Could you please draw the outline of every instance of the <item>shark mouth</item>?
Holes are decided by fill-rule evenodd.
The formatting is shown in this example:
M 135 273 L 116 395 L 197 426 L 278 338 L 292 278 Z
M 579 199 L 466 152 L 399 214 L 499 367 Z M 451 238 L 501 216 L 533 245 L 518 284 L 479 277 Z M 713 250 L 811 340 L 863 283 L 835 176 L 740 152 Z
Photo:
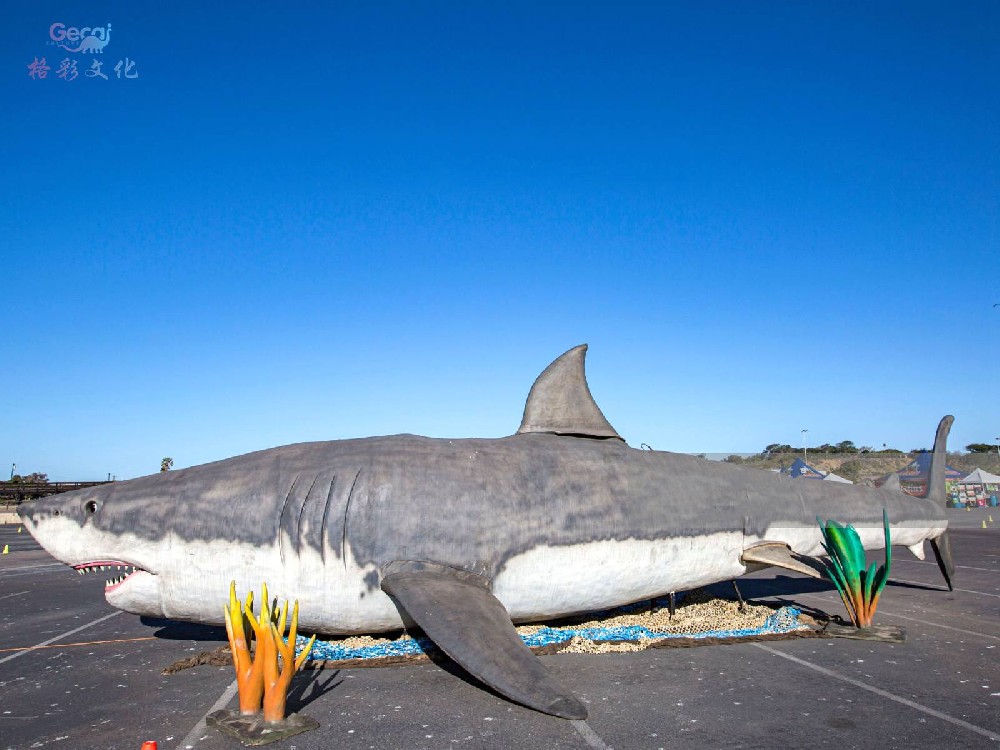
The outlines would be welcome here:
M 138 573 L 149 573 L 143 569 L 132 564 L 114 560 L 107 560 L 103 561 L 95 561 L 71 566 L 82 575 L 91 572 L 101 571 L 106 572 L 115 572 L 120 574 L 106 580 L 105 594 L 117 589 L 127 580 Z

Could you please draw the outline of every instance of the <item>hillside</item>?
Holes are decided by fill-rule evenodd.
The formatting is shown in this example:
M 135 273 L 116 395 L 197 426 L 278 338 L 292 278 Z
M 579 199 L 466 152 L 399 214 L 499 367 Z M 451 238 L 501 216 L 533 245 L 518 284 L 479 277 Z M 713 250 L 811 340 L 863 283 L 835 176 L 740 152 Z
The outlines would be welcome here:
M 809 452 L 806 460 L 811 466 L 826 472 L 833 472 L 856 483 L 869 483 L 886 474 L 900 470 L 912 461 L 915 454 L 875 453 L 844 453 L 834 454 Z M 956 469 L 967 473 L 979 468 L 995 474 L 1000 474 L 1000 457 L 995 453 L 949 453 L 947 463 Z M 731 457 L 725 460 L 744 466 L 769 470 L 786 468 L 803 455 L 799 452 L 752 456 L 747 458 Z

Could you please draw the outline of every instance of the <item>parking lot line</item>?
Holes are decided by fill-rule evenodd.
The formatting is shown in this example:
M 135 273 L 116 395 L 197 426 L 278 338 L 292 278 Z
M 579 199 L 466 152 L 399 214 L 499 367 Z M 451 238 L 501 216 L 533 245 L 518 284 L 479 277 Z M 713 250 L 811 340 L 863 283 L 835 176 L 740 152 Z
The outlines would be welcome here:
M 937 566 L 937 562 L 902 559 L 896 559 L 894 556 L 893 564 L 900 563 L 931 565 Z M 997 573 L 999 569 L 995 568 L 988 569 L 977 567 L 961 565 L 955 565 L 955 569 L 962 569 L 973 570 L 992 573 Z
M 0 577 L 4 578 L 9 577 L 34 574 L 39 569 L 48 569 L 53 568 L 66 567 L 64 563 L 57 562 L 45 563 L 34 565 L 29 565 L 7 568 L 0 570 Z
M 208 715 L 225 707 L 232 699 L 238 690 L 238 684 L 235 678 L 215 703 L 207 711 L 178 745 L 176 750 L 188 750 L 193 747 L 207 728 L 206 720 Z
M 993 741 L 1000 741 L 1000 734 L 957 718 L 881 689 L 800 658 L 759 643 L 753 643 L 752 646 L 801 665 L 830 677 L 847 683 L 859 688 L 904 705 L 931 716 L 984 736 Z
M 120 610 L 111 613 L 91 622 L 68 631 L 43 642 L 27 648 L 23 650 L 0 659 L 0 663 L 6 662 L 33 651 L 44 647 L 61 639 L 97 624 L 122 614 Z
M 595 750 L 611 750 L 589 725 L 585 720 L 571 720 L 570 722 L 591 748 Z
M 986 633 L 971 631 L 951 626 L 902 615 L 891 612 L 883 608 L 878 608 L 879 615 L 883 615 L 911 621 L 934 627 L 951 630 L 979 638 L 983 637 L 995 640 L 1000 640 L 1000 636 L 991 635 Z M 823 600 L 828 603 L 833 602 L 839 602 L 840 600 L 835 600 L 831 597 L 825 597 L 820 595 L 803 593 L 795 595 Z
M 27 647 L 6 648 L 0 649 L 0 652 L 16 652 L 47 648 L 63 648 L 98 645 L 113 643 L 133 642 L 151 640 L 156 640 L 156 636 L 149 636 L 147 637 L 141 637 L 117 639 L 101 640 L 71 643 L 57 643 Z
M 954 591 L 957 591 L 970 594 L 1000 598 L 1000 594 L 955 588 Z M 888 580 L 891 582 L 895 582 L 925 586 L 930 586 L 925 582 L 902 579 L 893 577 Z M 934 590 L 946 592 L 948 591 L 946 588 L 933 586 Z
M 892 612 L 879 610 L 879 613 L 888 616 L 920 623 L 934 627 L 946 629 L 958 632 L 979 638 L 985 637 L 994 640 L 1000 640 L 1000 636 L 991 635 L 986 633 L 971 631 L 951 626 L 893 613 Z

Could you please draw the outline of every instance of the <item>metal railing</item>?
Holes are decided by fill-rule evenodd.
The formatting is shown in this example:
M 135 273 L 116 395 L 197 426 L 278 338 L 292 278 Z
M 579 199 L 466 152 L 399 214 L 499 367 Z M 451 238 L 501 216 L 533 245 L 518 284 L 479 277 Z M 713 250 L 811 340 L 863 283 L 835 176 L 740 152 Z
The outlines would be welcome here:
M 109 483 L 105 481 L 93 481 L 89 482 L 0 482 L 0 506 L 10 506 L 19 504 L 23 501 Z

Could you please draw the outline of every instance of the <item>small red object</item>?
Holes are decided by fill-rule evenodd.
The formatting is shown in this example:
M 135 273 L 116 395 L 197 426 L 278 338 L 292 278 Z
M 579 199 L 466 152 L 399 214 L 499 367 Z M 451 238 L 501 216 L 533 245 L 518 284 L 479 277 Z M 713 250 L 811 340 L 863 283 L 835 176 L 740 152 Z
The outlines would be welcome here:
M 145 741 L 142 746 L 140 750 L 157 750 L 157 741 Z

